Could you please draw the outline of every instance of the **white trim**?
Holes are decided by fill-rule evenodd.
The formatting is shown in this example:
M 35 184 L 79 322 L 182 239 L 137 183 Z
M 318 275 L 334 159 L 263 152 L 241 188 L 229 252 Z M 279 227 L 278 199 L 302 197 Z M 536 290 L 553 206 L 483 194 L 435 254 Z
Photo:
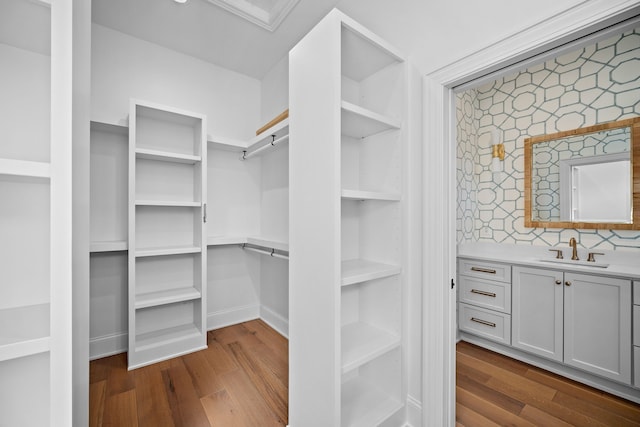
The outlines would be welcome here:
M 408 394 L 407 399 L 407 426 L 420 426 L 422 417 L 422 404 L 420 400 Z
M 91 338 L 89 345 L 90 349 L 89 360 L 94 360 L 113 355 L 127 352 L 128 344 L 128 333 L 126 332 L 117 333 Z
M 284 337 L 288 339 L 288 332 L 289 326 L 288 319 L 285 318 L 271 309 L 261 304 L 260 309 L 260 319 L 262 320 Z
M 215 312 L 207 313 L 207 331 L 217 329 L 260 318 L 260 306 L 256 303 L 251 305 L 241 306 Z
M 424 201 L 423 260 L 423 398 L 422 426 L 451 426 L 455 424 L 455 292 L 445 291 L 447 282 L 455 276 L 455 229 L 451 232 L 450 225 L 455 223 L 455 210 L 450 209 L 455 203 L 455 150 L 451 102 L 453 94 L 453 88 L 556 47 L 634 16 L 640 11 L 640 6 L 636 0 L 590 0 L 582 3 L 496 43 L 463 58 L 424 77 L 424 143 L 423 167 Z

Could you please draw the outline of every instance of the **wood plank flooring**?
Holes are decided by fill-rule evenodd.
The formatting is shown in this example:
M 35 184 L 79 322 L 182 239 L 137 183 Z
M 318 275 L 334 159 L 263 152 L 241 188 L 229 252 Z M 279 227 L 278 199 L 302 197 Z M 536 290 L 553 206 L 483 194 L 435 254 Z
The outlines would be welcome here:
M 90 365 L 90 427 L 116 426 L 191 427 L 283 427 L 288 422 L 288 341 L 259 319 L 208 332 L 208 349 L 131 371 L 126 369 L 126 353 L 92 361 Z M 513 426 L 640 426 L 640 406 L 630 402 L 465 342 L 457 344 L 457 388 L 456 419 L 458 427 Z
M 640 406 L 631 402 L 490 351 L 466 342 L 458 342 L 457 350 L 456 422 L 459 427 L 492 426 L 612 426 L 618 427 L 629 426 L 640 426 Z
M 208 332 L 208 349 L 127 372 L 126 353 L 92 361 L 90 365 L 90 427 L 114 426 L 123 427 L 135 426 L 172 427 L 284 427 L 288 421 L 288 341 L 259 319 Z

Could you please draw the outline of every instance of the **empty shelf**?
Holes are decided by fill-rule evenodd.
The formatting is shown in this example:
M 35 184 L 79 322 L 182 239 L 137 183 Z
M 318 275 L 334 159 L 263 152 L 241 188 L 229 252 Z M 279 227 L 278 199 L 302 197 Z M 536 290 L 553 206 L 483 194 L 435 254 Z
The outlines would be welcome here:
M 400 194 L 396 193 L 384 192 L 377 192 L 367 191 L 353 190 L 343 189 L 341 195 L 343 199 L 354 200 L 370 200 L 393 201 L 400 201 Z
M 348 136 L 355 138 L 364 138 L 384 131 L 398 129 L 400 128 L 400 122 L 391 118 L 382 115 L 342 100 L 342 134 Z
M 398 266 L 385 264 L 359 259 L 342 261 L 342 277 L 341 284 L 344 286 L 359 283 L 370 280 L 396 275 L 401 273 L 401 268 Z
M 207 245 L 210 246 L 236 245 L 240 245 L 248 242 L 247 241 L 246 237 L 232 236 L 209 236 L 207 241 Z
M 6 175 L 39 178 L 50 178 L 50 163 L 41 162 L 25 161 L 9 159 L 0 159 L 0 175 Z
M 201 252 L 201 248 L 193 246 L 173 246 L 169 247 L 147 248 L 136 249 L 135 256 L 138 257 L 160 256 L 169 255 L 173 255 L 193 253 L 197 253 Z
M 121 251 L 126 251 L 128 247 L 127 241 L 123 240 L 117 241 L 99 241 L 91 242 L 90 247 L 90 253 L 108 252 Z
M 154 160 L 173 162 L 192 164 L 196 163 L 201 161 L 201 157 L 192 155 L 172 152 L 141 148 L 136 148 L 136 157 L 145 159 Z
M 343 374 L 359 367 L 364 364 L 389 351 L 400 346 L 400 337 L 363 322 L 355 322 L 342 327 L 341 331 L 342 349 L 342 372 Z
M 50 332 L 49 309 L 49 304 L 39 304 L 34 305 L 3 309 L 0 309 L 0 361 L 8 360 L 49 351 L 49 336 Z
M 203 204 L 201 202 L 191 201 L 182 201 L 160 200 L 136 200 L 135 202 L 136 206 L 152 206 L 175 207 L 199 207 Z
M 180 302 L 192 300 L 200 298 L 201 292 L 193 287 L 185 288 L 180 288 L 140 294 L 136 295 L 135 309 L 139 309 Z
M 185 340 L 191 340 L 201 336 L 201 331 L 193 324 L 188 324 L 137 335 L 136 340 L 136 351 L 139 352 Z
M 364 381 L 361 378 L 357 377 L 342 384 L 341 402 L 342 400 L 341 423 L 341 427 L 364 427 L 377 426 L 389 417 L 402 408 L 402 403 L 392 396 L 378 389 L 374 386 Z

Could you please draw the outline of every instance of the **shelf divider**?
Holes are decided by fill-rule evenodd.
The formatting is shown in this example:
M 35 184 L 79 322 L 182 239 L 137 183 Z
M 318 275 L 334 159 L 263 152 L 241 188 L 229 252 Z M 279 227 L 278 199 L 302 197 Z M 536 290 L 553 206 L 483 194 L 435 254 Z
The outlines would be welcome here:
M 4 175 L 39 178 L 50 178 L 50 163 L 17 160 L 0 158 L 0 175 Z
M 355 322 L 342 327 L 341 337 L 342 341 L 342 373 L 345 374 L 357 368 L 383 354 L 401 345 L 400 336 L 395 335 L 364 322 Z
M 135 309 L 141 309 L 179 302 L 194 300 L 200 298 L 201 292 L 194 287 L 186 287 L 182 288 L 172 289 L 146 293 L 136 295 Z
M 387 192 L 364 191 L 358 190 L 347 189 L 343 189 L 341 193 L 341 198 L 349 200 L 359 200 L 364 201 L 368 200 L 391 201 L 400 201 L 401 197 L 399 193 Z
M 197 156 L 186 154 L 150 149 L 141 148 L 136 148 L 135 151 L 137 158 L 162 161 L 184 163 L 190 164 L 194 164 L 201 161 L 201 156 Z
M 401 123 L 397 120 L 380 114 L 343 100 L 341 104 L 342 130 L 341 134 L 360 139 L 386 131 L 400 129 Z
M 50 325 L 49 317 L 50 309 L 49 303 L 33 305 L 4 309 L 0 309 L 0 362 L 17 358 L 36 354 L 49 351 L 50 341 L 49 331 Z
M 341 285 L 344 286 L 355 284 L 367 281 L 391 276 L 396 275 L 401 273 L 401 267 L 396 265 L 392 265 L 375 262 L 362 259 L 350 260 L 342 261 L 342 276 Z

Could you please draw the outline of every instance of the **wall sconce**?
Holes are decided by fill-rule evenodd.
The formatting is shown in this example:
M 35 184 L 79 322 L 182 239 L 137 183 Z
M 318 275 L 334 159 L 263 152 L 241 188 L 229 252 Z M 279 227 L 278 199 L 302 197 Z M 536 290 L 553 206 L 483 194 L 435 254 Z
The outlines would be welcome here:
M 500 132 L 497 128 L 492 133 L 492 154 L 491 171 L 493 174 L 494 180 L 500 180 L 502 173 L 504 170 L 504 162 L 505 152 L 504 145 L 501 141 Z

